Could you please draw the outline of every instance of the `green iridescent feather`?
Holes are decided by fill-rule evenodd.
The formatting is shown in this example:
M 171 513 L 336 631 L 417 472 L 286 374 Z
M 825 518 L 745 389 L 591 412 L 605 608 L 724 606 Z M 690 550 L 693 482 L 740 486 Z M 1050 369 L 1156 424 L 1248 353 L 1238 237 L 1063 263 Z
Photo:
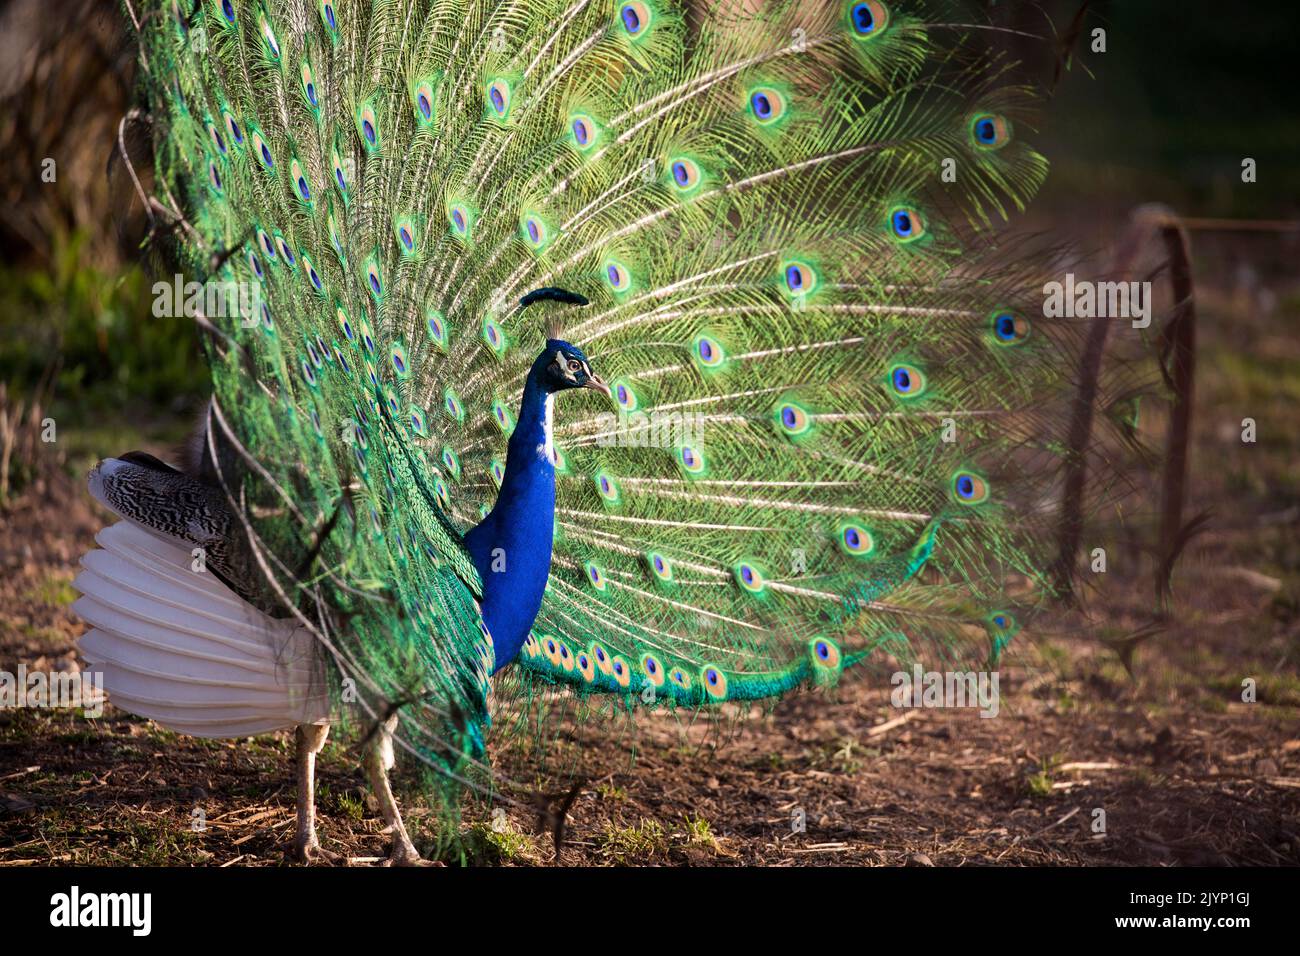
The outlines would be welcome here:
M 141 40 L 142 86 L 153 121 L 159 201 L 171 212 L 176 251 L 192 276 L 254 285 L 264 306 L 249 317 L 207 316 L 222 476 L 278 601 L 315 629 L 370 707 L 402 702 L 406 739 L 451 772 L 480 739 L 492 653 L 477 623 L 478 578 L 459 540 L 493 502 L 525 373 L 544 343 L 543 320 L 557 318 L 616 393 L 566 396 L 556 413 L 557 518 L 552 574 L 542 609 L 518 664 L 536 679 L 597 691 L 697 704 L 766 696 L 833 679 L 849 662 L 932 651 L 965 659 L 998 652 L 1045 593 L 1042 529 L 1061 457 L 1060 400 L 1072 378 L 1072 331 L 1040 317 L 1040 266 L 992 229 L 1024 205 L 1046 176 L 1046 162 L 1023 141 L 1033 102 L 972 12 L 935 3 L 774 2 L 745 17 L 706 5 L 598 0 L 338 2 L 207 0 L 194 9 L 158 1 L 130 6 Z M 580 292 L 591 304 L 519 307 L 520 296 L 543 286 Z

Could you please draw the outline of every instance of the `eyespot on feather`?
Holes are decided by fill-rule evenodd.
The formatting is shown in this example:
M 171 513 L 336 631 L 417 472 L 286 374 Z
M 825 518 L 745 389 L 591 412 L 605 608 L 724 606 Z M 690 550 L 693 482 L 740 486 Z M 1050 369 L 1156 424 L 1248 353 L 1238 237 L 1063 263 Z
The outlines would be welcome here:
M 321 0 L 319 7 L 319 11 L 322 22 L 333 39 L 337 40 L 338 27 L 336 15 L 332 0 Z
M 617 378 L 610 383 L 611 392 L 616 403 L 623 412 L 631 412 L 637 410 L 639 403 L 638 396 L 627 380 L 623 378 Z
M 280 60 L 280 49 L 276 35 L 268 20 L 263 16 L 258 23 L 264 51 L 268 58 L 274 61 Z
M 691 355 L 696 364 L 704 370 L 716 370 L 724 365 L 726 358 L 725 349 L 717 339 L 709 335 L 699 334 L 693 341 L 691 348 Z
M 617 504 L 620 500 L 621 494 L 620 489 L 615 478 L 602 469 L 593 478 L 593 482 L 600 497 L 608 504 Z
M 851 33 L 856 40 L 862 41 L 876 38 L 885 32 L 889 24 L 890 16 L 887 6 L 878 0 L 852 0 L 846 6 L 846 14 Z
M 641 657 L 641 665 L 642 673 L 652 686 L 659 688 L 663 687 L 667 679 L 665 669 L 660 659 L 653 654 L 647 653 Z
M 980 476 L 972 471 L 962 470 L 954 475 L 951 482 L 951 495 L 959 504 L 970 505 L 980 504 L 989 498 L 989 488 L 987 482 Z
M 813 416 L 802 405 L 792 400 L 783 400 L 776 405 L 774 412 L 774 422 L 779 435 L 790 438 L 798 438 L 806 435 L 810 432 L 813 422 Z
M 912 242 L 924 236 L 926 231 L 923 217 L 917 210 L 908 206 L 899 206 L 891 210 L 889 214 L 889 226 L 891 233 L 897 241 L 904 243 Z
M 309 107 L 315 110 L 319 108 L 319 99 L 316 87 L 314 75 L 308 62 L 304 61 L 300 67 L 301 89 Z
M 634 2 L 624 3 L 619 10 L 619 21 L 625 34 L 633 40 L 638 40 L 648 34 L 652 25 L 653 15 L 651 8 L 647 3 L 634 0 Z
M 429 308 L 426 312 L 426 329 L 429 340 L 439 351 L 445 353 L 447 349 L 447 330 L 444 317 L 440 311 Z
M 706 460 L 702 451 L 694 446 L 688 445 L 682 445 L 675 452 L 675 457 L 678 465 L 688 478 L 697 478 L 704 474 L 706 469 Z
M 662 555 L 656 552 L 649 552 L 646 556 L 646 563 L 652 575 L 660 582 L 669 583 L 673 581 L 673 571 L 671 562 Z
M 787 108 L 787 100 L 785 94 L 773 87 L 767 86 L 761 86 L 753 89 L 749 92 L 747 104 L 750 114 L 759 125 L 765 127 L 772 126 L 778 122 L 785 116 Z
M 900 363 L 891 367 L 889 373 L 889 381 L 890 387 L 896 396 L 902 399 L 914 399 L 922 395 L 927 387 L 927 380 L 921 369 L 915 365 Z
M 275 165 L 272 154 L 267 144 L 259 132 L 254 130 L 251 137 L 253 151 L 261 164 L 266 170 L 273 170 Z
M 444 409 L 449 417 L 459 423 L 463 423 L 464 417 L 464 407 L 457 393 L 450 386 L 444 390 Z
M 373 299 L 377 302 L 382 299 L 384 290 L 382 275 L 379 264 L 376 259 L 372 258 L 366 262 L 365 271 L 366 285 Z
M 376 112 L 372 105 L 366 103 L 359 108 L 356 115 L 356 125 L 364 148 L 368 151 L 373 152 L 379 149 L 381 144 L 379 125 Z
M 290 165 L 290 178 L 293 184 L 295 198 L 305 204 L 311 204 L 312 194 L 309 181 L 299 159 L 293 158 Z
M 552 240 L 551 229 L 545 219 L 535 212 L 525 212 L 520 219 L 520 234 L 524 241 L 528 245 L 535 251 L 542 251 Z
M 835 643 L 825 638 L 816 638 L 809 642 L 810 657 L 815 667 L 831 670 L 838 670 L 842 662 L 842 656 L 839 648 Z
M 701 171 L 699 166 L 694 160 L 687 157 L 670 159 L 669 172 L 671 184 L 679 193 L 688 194 L 694 191 L 699 185 L 701 181 Z
M 613 659 L 611 654 L 606 650 L 604 646 L 598 643 L 592 643 L 590 651 L 596 667 L 601 673 L 607 676 L 612 676 L 613 672 Z
M 447 211 L 448 222 L 453 235 L 467 242 L 471 239 L 475 217 L 473 212 L 469 206 L 459 201 L 448 204 Z
M 613 291 L 617 294 L 623 294 L 629 291 L 631 285 L 629 272 L 622 263 L 611 259 L 605 264 L 603 272 L 605 280 Z
M 580 151 L 585 153 L 591 150 L 599 138 L 599 128 L 593 118 L 586 114 L 574 114 L 569 120 L 569 135 L 573 143 Z
M 875 547 L 874 538 L 870 530 L 866 527 L 856 522 L 847 522 L 840 525 L 837 534 L 837 542 L 842 552 L 855 557 L 865 557 L 873 553 Z
M 1031 326 L 1029 320 L 1019 313 L 1007 310 L 996 310 L 990 318 L 990 332 L 993 342 L 1000 346 L 1012 346 L 1019 345 L 1027 339 L 1030 333 Z
M 243 133 L 238 123 L 230 113 L 225 113 L 224 118 L 227 131 L 230 136 L 232 141 L 237 145 L 242 145 L 244 141 Z
M 413 405 L 409 408 L 409 413 L 411 432 L 418 437 L 427 437 L 428 433 L 427 428 L 427 416 L 423 409 L 417 406 Z
M 998 150 L 1011 140 L 1012 130 L 1010 122 L 1002 115 L 984 112 L 973 115 L 968 123 L 971 142 L 976 148 L 984 150 Z
M 707 665 L 701 669 L 701 676 L 706 693 L 715 700 L 724 700 L 727 695 L 728 682 L 726 676 L 721 669 L 713 665 Z
M 781 267 L 784 286 L 787 295 L 794 297 L 806 296 L 813 292 L 817 285 L 819 280 L 816 270 L 808 263 L 796 260 L 792 260 L 782 263 Z
M 417 83 L 412 93 L 412 107 L 417 123 L 424 128 L 433 125 L 434 119 L 435 91 L 431 81 L 425 81 Z
M 734 579 L 741 589 L 751 594 L 757 595 L 763 593 L 766 587 L 765 577 L 755 564 L 745 561 L 737 564 L 733 570 Z
M 500 122 L 504 122 L 509 117 L 513 93 L 509 82 L 503 78 L 495 78 L 487 83 L 485 91 L 486 108 L 489 116 Z

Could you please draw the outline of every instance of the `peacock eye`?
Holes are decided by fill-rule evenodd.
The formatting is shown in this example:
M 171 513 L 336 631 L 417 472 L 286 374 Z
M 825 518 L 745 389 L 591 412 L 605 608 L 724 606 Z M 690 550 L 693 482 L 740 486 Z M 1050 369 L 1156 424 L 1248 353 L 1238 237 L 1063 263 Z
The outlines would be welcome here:
M 576 360 L 570 360 L 568 363 L 568 369 L 571 371 L 576 372 L 580 370 L 582 366 L 580 362 Z

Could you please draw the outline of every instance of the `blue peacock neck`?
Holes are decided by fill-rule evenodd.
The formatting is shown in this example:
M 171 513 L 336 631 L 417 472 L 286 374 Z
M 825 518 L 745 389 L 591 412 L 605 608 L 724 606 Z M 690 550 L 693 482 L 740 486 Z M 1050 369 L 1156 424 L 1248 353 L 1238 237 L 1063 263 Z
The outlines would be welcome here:
M 514 430 L 509 440 L 505 472 L 495 506 L 485 519 L 465 536 L 465 542 L 483 583 L 482 614 L 493 639 L 497 671 L 517 656 L 540 608 L 550 569 L 553 542 L 555 499 L 555 474 L 551 456 L 551 418 L 554 396 L 548 392 L 543 381 L 544 366 L 540 362 L 532 368 L 525 385 Z

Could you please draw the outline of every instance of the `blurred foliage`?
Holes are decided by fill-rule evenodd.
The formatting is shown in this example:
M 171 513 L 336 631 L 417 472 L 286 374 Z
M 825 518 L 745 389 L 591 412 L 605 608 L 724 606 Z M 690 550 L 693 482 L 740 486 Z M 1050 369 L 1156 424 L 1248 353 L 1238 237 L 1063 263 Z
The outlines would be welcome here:
M 1069 70 L 1044 111 L 1044 128 L 1034 140 L 1052 161 L 1048 199 L 1075 206 L 1084 195 L 1091 204 L 1165 202 L 1183 215 L 1283 219 L 1300 213 L 1300 100 L 1285 77 L 1296 28 L 1296 8 L 1292 0 L 1258 0 L 1233 6 L 1232 26 L 1228 29 L 1222 5 L 1119 0 L 1091 0 Z M 1043 0 L 1042 6 L 1056 24 L 1067 22 L 1082 0 Z M 1241 163 L 1246 156 L 1257 160 L 1258 181 L 1250 184 L 1241 181 Z M 1106 52 L 1095 51 L 1093 30 L 1105 30 Z
M 52 372 L 55 409 L 124 411 L 136 403 L 146 403 L 178 414 L 196 407 L 206 392 L 206 377 L 192 323 L 187 317 L 154 317 L 152 284 L 139 266 L 105 269 L 84 261 L 86 232 L 55 236 L 47 270 L 0 264 L 0 381 L 8 382 L 17 398 L 29 393 Z
M 58 253 L 60 232 L 87 231 L 81 247 L 81 259 L 106 269 L 133 255 L 119 246 L 119 237 L 135 227 L 143 210 L 124 177 L 121 161 L 112 162 L 120 121 L 130 106 L 135 62 L 122 5 L 102 0 L 11 0 L 0 9 L 0 260 L 46 269 Z

